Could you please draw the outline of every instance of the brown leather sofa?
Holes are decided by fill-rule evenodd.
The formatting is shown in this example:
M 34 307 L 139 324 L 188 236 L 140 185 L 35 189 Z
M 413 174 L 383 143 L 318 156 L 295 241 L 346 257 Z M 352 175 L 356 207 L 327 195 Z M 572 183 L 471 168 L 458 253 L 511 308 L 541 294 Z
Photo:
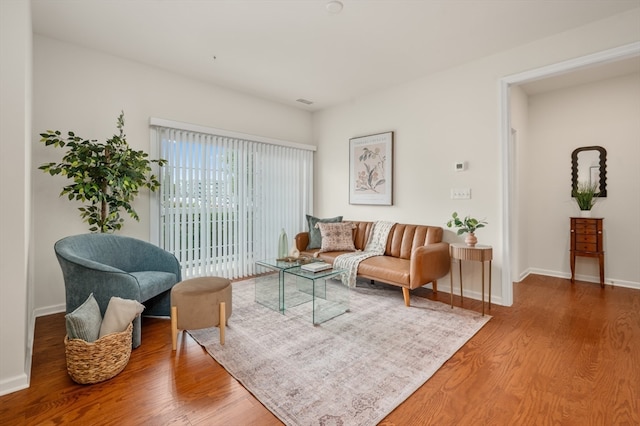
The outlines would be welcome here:
M 433 293 L 437 293 L 437 280 L 445 276 L 450 270 L 449 244 L 442 241 L 443 231 L 442 227 L 404 224 L 395 224 L 389 233 L 387 241 L 385 254 L 363 260 L 358 267 L 357 276 L 402 287 L 405 305 L 410 307 L 410 290 L 432 282 Z M 348 221 L 355 224 L 353 235 L 355 248 L 362 251 L 365 247 L 374 222 L 356 221 Z M 307 249 L 309 241 L 309 232 L 302 232 L 295 236 L 296 246 L 302 256 L 312 256 L 321 249 Z M 321 252 L 316 256 L 329 263 L 333 263 L 334 259 L 339 255 L 348 252 Z

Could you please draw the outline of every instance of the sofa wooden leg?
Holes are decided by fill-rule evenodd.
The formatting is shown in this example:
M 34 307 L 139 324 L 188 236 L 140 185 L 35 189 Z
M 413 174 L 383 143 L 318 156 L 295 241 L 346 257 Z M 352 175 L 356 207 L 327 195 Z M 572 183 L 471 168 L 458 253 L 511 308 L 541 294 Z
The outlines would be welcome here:
M 173 306 L 171 308 L 171 323 L 172 345 L 172 350 L 176 350 L 177 348 L 177 331 L 178 333 L 177 326 L 177 307 Z
M 433 280 L 432 283 L 432 289 L 434 294 L 438 293 L 437 292 L 437 280 Z
M 409 307 L 410 305 L 410 292 L 408 288 L 402 287 L 403 294 L 405 305 L 405 306 Z
M 225 341 L 225 337 L 226 317 L 226 306 L 225 302 L 220 302 L 219 307 L 219 311 L 220 315 L 219 319 L 220 341 L 220 345 L 224 345 Z

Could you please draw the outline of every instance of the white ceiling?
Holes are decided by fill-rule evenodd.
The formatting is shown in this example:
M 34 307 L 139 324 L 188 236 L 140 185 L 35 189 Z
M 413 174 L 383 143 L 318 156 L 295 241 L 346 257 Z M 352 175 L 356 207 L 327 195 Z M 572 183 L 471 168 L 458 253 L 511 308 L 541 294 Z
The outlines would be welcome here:
M 193 78 L 312 111 L 347 101 L 359 96 L 409 81 L 419 77 L 593 22 L 640 6 L 640 0 L 344 0 L 342 13 L 332 14 L 325 9 L 325 0 L 32 0 L 33 27 L 35 33 L 155 66 Z M 300 98 L 314 101 L 310 107 L 295 101 Z

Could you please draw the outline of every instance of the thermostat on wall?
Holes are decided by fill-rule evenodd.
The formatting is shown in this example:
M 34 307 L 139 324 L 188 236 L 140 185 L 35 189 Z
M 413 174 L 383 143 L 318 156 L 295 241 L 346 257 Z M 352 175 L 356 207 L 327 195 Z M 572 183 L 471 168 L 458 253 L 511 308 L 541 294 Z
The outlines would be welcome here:
M 466 170 L 466 162 L 456 162 L 454 166 L 455 170 L 459 172 L 459 171 L 463 171 Z

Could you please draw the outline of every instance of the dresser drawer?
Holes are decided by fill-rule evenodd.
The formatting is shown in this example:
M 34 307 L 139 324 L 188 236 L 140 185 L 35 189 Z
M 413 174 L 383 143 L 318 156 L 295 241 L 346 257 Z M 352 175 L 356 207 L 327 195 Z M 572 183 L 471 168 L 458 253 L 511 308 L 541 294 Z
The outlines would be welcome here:
M 602 219 L 598 218 L 571 218 L 571 242 L 572 252 L 578 255 L 590 255 L 603 252 L 603 244 Z
M 575 224 L 578 225 L 593 225 L 596 223 L 597 219 L 587 218 L 574 218 Z
M 577 223 L 573 231 L 577 234 L 596 234 L 597 232 L 597 227 L 595 224 L 585 225 L 579 225 Z
M 591 235 L 585 234 L 577 234 L 576 237 L 576 242 L 579 243 L 597 243 L 599 237 L 595 234 Z
M 575 250 L 577 251 L 586 252 L 596 252 L 597 250 L 597 244 L 595 243 L 579 243 L 577 242 L 575 246 Z

